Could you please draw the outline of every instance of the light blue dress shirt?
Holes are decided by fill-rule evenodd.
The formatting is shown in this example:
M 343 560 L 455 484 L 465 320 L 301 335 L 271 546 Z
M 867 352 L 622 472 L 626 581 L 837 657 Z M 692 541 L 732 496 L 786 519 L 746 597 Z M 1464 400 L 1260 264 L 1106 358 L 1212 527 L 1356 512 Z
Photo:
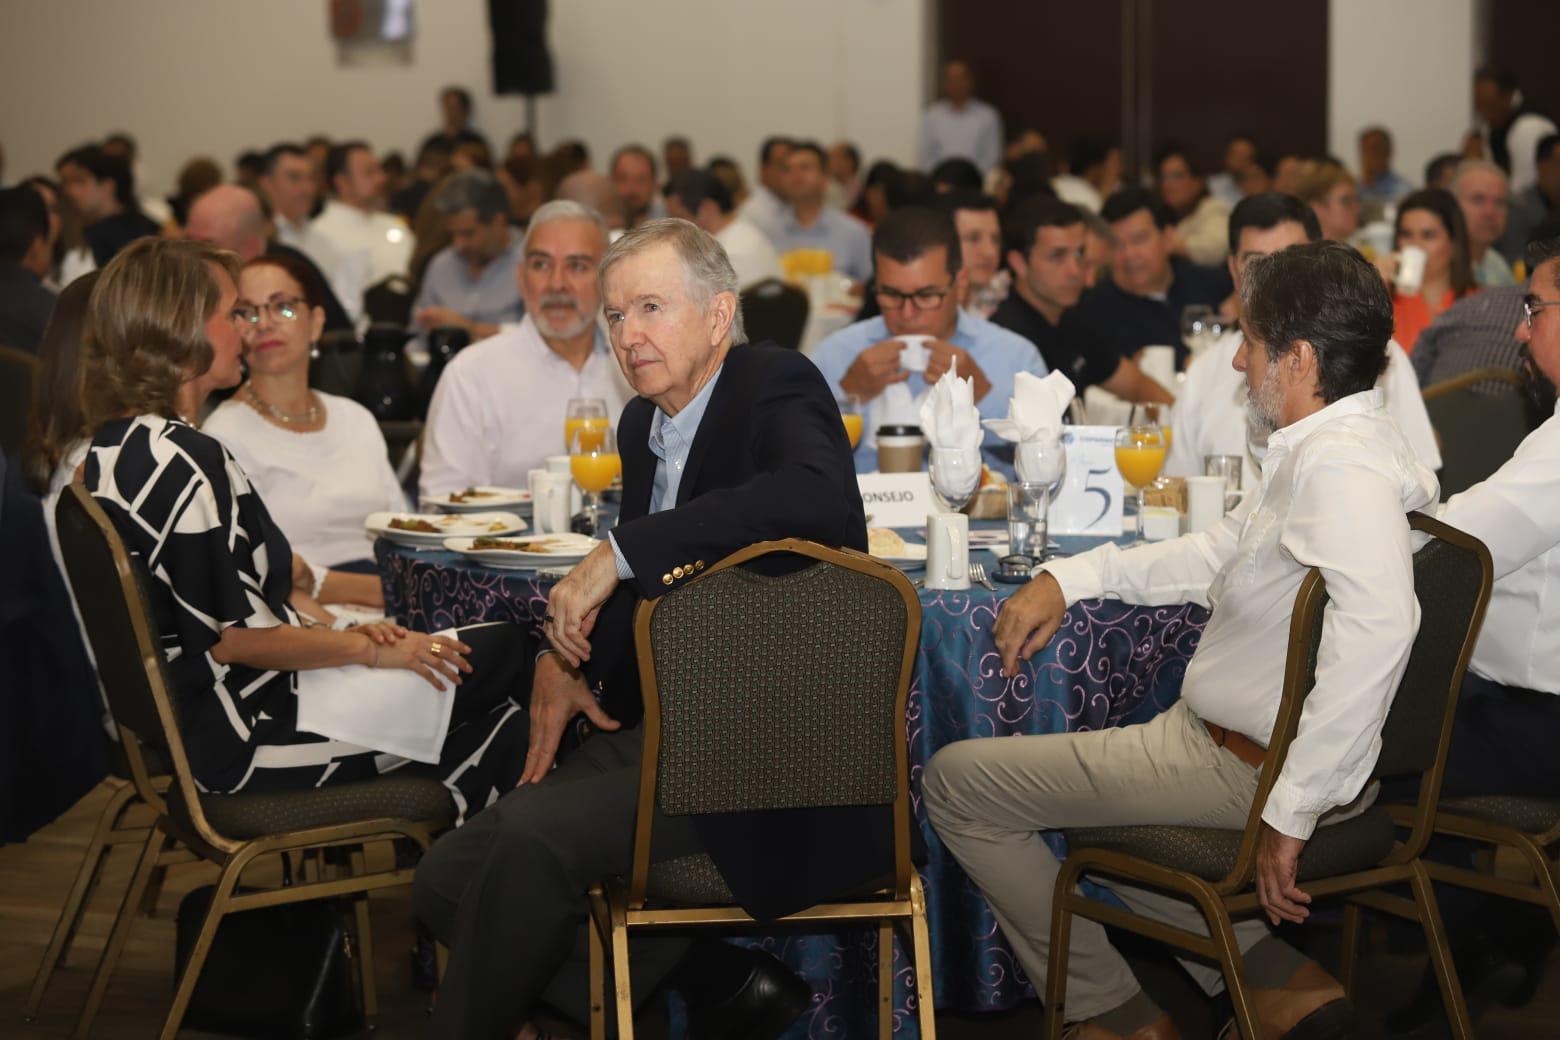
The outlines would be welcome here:
M 804 227 L 797 218 L 793 209 L 787 206 L 780 211 L 774 224 L 761 226 L 770 236 L 776 250 L 782 257 L 791 250 L 808 249 L 828 250 L 833 256 L 833 269 L 858 282 L 867 282 L 872 273 L 871 234 L 866 225 L 856 218 L 826 205 L 810 227 Z
M 413 309 L 413 314 L 424 307 L 439 306 L 452 309 L 473 323 L 498 325 L 519 322 L 524 314 L 524 306 L 519 291 L 517 275 L 523 252 L 523 235 L 511 228 L 509 241 L 504 250 L 473 277 L 467 263 L 449 246 L 438 252 L 428 264 Z M 419 333 L 419 341 L 426 343 L 427 331 Z
M 991 384 L 991 390 L 976 404 L 982 418 L 1006 418 L 1013 390 L 1014 378 L 1022 370 L 1044 378 L 1048 369 L 1035 346 L 1019 335 L 962 309 L 949 342 L 967 351 Z M 844 394 L 839 383 L 855 359 L 865 348 L 892 337 L 881 315 L 849 326 L 822 340 L 810 356 L 838 396 Z M 871 472 L 877 469 L 874 402 L 867 402 L 865 434 L 854 455 L 857 472 Z M 987 431 L 982 447 L 988 463 L 1005 472 L 1011 472 L 1010 451 L 1005 459 L 996 455 L 992 449 L 1008 444 Z M 917 403 L 929 386 L 923 374 L 912 372 L 904 383 Z
M 682 477 L 697 433 L 722 369 L 722 365 L 688 404 L 674 416 L 668 416 L 658 408 L 653 417 L 647 445 L 657 458 L 648 512 L 653 514 L 675 507 Z M 620 580 L 633 579 L 633 572 L 610 531 L 608 537 L 615 556 L 617 573 Z

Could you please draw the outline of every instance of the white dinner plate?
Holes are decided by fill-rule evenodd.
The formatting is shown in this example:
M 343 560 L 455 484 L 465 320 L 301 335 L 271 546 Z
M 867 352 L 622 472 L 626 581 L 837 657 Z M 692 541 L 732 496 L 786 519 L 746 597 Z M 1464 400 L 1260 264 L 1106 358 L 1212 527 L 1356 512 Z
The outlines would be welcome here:
M 490 512 L 466 514 L 430 514 L 391 512 L 376 512 L 366 517 L 365 528 L 369 533 L 402 545 L 425 548 L 442 546 L 446 538 L 457 536 L 507 535 L 525 531 L 527 522 L 513 512 Z M 391 527 L 394 520 L 409 521 L 423 521 L 435 527 L 436 531 L 415 531 Z
M 531 569 L 543 567 L 568 566 L 579 562 L 600 543 L 597 539 L 572 533 L 527 536 L 514 539 L 504 539 L 538 546 L 536 551 L 508 549 L 473 549 L 475 537 L 467 536 L 446 538 L 443 542 L 444 547 L 477 562 L 488 566 Z
M 462 492 L 452 492 L 425 498 L 423 504 L 425 508 L 434 508 L 444 513 L 465 514 L 504 510 L 527 515 L 532 509 L 532 496 L 530 490 L 492 486 L 477 486 Z M 452 496 L 457 494 L 470 496 L 464 501 L 452 501 Z

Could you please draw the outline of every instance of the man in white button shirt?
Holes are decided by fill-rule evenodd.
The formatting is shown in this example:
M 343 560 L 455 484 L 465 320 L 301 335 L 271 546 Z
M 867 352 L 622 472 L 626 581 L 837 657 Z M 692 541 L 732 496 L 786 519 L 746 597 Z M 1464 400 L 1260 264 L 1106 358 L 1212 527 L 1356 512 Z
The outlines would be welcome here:
M 499 333 L 459 352 L 442 374 L 431 402 L 425 435 L 419 491 L 423 498 L 479 485 L 525 488 L 528 470 L 544 468 L 546 456 L 563 453 L 566 406 L 571 397 L 604 399 L 612 425 L 633 395 L 600 327 L 597 270 L 607 245 L 607 229 L 598 213 L 578 203 L 562 200 L 539 207 L 528 228 L 518 278 L 526 313 L 520 324 L 501 326 Z
M 333 195 L 313 224 L 313 229 L 335 249 L 337 269 L 334 284 L 351 314 L 361 313 L 363 291 L 387 276 L 406 273 L 413 249 L 413 235 L 400 219 L 384 212 L 387 178 L 371 148 L 364 141 L 351 141 L 331 146 L 325 165 L 326 182 Z
M 1246 374 L 1253 414 L 1271 430 L 1261 487 L 1234 513 L 1206 532 L 1123 551 L 1113 543 L 1050 565 L 1003 606 L 994 631 L 1006 675 L 1050 640 L 1071 603 L 1106 595 L 1145 605 L 1193 601 L 1209 606 L 1211 618 L 1187 670 L 1179 703 L 1148 724 L 1090 732 L 963 741 L 941 750 L 924 774 L 923 797 L 935 830 L 986 896 L 1030 979 L 1045 978 L 1056 860 L 1037 832 L 1068 826 L 1187 824 L 1237 829 L 1245 825 L 1280 699 L 1294 596 L 1310 567 L 1321 568 L 1329 595 L 1313 689 L 1282 770 L 1263 809 L 1255 872 L 1260 906 L 1272 922 L 1306 920 L 1310 898 L 1295 886 L 1297 858 L 1322 817 L 1358 798 L 1380 750 L 1380 732 L 1419 625 L 1406 512 L 1433 504 L 1439 489 L 1384 411 L 1376 383 L 1393 326 L 1391 300 L 1369 263 L 1345 245 L 1299 244 L 1250 265 L 1242 297 L 1247 335 L 1236 362 Z M 1354 1016 L 1337 982 L 1270 934 L 1261 920 L 1245 920 L 1234 927 L 1265 1036 L 1343 1036 Z M 1073 923 L 1067 1006 L 1087 1038 L 1177 1036 L 1170 1019 L 1147 998 L 1099 925 L 1079 919 Z M 1114 882 L 1104 882 L 1138 912 L 1202 933 L 1202 916 L 1190 903 Z M 1211 993 L 1220 976 L 1203 964 L 1186 967 Z
M 1533 242 L 1526 256 L 1532 284 L 1514 334 L 1523 347 L 1530 385 L 1555 414 L 1523 441 L 1510 460 L 1485 481 L 1450 499 L 1440 510 L 1442 520 L 1483 540 L 1491 553 L 1496 581 L 1461 693 L 1442 788 L 1442 798 L 1490 795 L 1553 796 L 1560 788 L 1560 608 L 1560 411 L 1554 404 L 1555 383 L 1560 382 L 1560 237 Z M 1541 977 L 1551 931 L 1546 922 L 1538 949 L 1523 950 L 1521 925 L 1512 920 L 1514 904 L 1451 886 L 1437 886 L 1437 895 L 1472 1016 L 1497 999 L 1509 1003 L 1513 995 Z M 1432 978 L 1412 1004 L 1389 1020 L 1395 1034 L 1439 1027 L 1442 1015 Z M 1428 854 L 1467 867 L 1479 845 L 1436 840 Z M 1410 800 L 1416 793 L 1416 784 L 1412 790 L 1384 789 L 1383 799 Z
M 272 212 L 276 240 L 304 253 L 322 272 L 339 299 L 342 295 L 338 275 L 338 258 L 331 242 L 314 227 L 311 216 L 317 197 L 313 165 L 304 149 L 298 144 L 285 142 L 274 145 L 264 153 L 259 188 Z M 343 299 L 343 305 L 355 321 L 363 308 L 360 294 L 357 300 Z
M 1250 489 L 1260 485 L 1261 459 L 1266 450 L 1267 432 L 1249 421 L 1245 378 L 1232 366 L 1244 336 L 1236 327 L 1192 361 L 1169 416 L 1174 435 L 1164 471 L 1169 476 L 1202 475 L 1206 455 L 1239 456 L 1243 459 L 1241 488 Z M 1314 210 L 1294 196 L 1273 192 L 1248 197 L 1237 204 L 1230 217 L 1228 266 L 1239 298 L 1246 263 L 1298 243 L 1319 241 L 1322 235 Z M 1395 340 L 1386 346 L 1387 367 L 1376 384 L 1382 391 L 1385 407 L 1423 466 L 1435 472 L 1443 463 L 1412 364 Z

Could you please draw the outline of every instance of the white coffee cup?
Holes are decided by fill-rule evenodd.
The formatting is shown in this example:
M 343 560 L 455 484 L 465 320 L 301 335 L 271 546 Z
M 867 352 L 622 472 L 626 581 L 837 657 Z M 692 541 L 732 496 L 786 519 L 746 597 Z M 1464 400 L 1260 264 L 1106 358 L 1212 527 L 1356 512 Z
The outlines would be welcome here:
M 547 456 L 544 461 L 546 467 L 549 472 L 569 476 L 572 483 L 572 470 L 569 456 L 565 454 Z M 570 503 L 571 517 L 583 510 L 583 496 L 582 491 L 571 483 Z
M 1411 295 L 1419 292 L 1423 284 L 1427 255 L 1425 250 L 1416 246 L 1404 246 L 1398 253 L 1398 260 L 1394 282 L 1397 289 L 1402 294 Z
M 925 372 L 929 359 L 929 351 L 926 345 L 935 337 L 927 335 L 901 335 L 894 338 L 906 345 L 900 350 L 900 368 L 910 372 Z
M 1185 480 L 1187 498 L 1186 533 L 1193 533 L 1208 529 L 1216 524 L 1224 517 L 1227 480 L 1222 476 L 1187 476 Z
M 534 481 L 533 520 L 536 532 L 546 534 L 568 533 L 573 514 L 570 501 L 572 476 L 549 472 L 538 472 Z
M 927 517 L 927 565 L 925 587 L 929 589 L 964 590 L 970 587 L 969 564 L 968 517 L 961 513 L 933 513 Z

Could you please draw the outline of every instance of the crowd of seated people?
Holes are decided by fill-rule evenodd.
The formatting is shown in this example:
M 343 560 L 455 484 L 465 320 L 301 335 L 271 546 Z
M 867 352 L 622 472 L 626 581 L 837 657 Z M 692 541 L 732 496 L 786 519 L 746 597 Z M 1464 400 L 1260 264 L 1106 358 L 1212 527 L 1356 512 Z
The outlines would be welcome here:
M 584 1016 L 583 978 L 572 954 L 587 883 L 628 863 L 640 754 L 631 606 L 676 588 L 666 559 L 714 561 L 751 542 L 794 536 L 859 549 L 867 544 L 855 473 L 875 470 L 878 427 L 915 424 L 929 389 L 948 371 L 970 380 L 982 418 L 1005 417 L 1018 377 L 1056 372 L 1127 402 L 1169 406 L 1169 476 L 1199 476 L 1205 455 L 1241 456 L 1246 497 L 1212 530 L 1129 551 L 1111 545 L 1043 566 L 996 615 L 993 648 L 1009 675 L 1049 640 L 1072 603 L 1107 595 L 1140 604 L 1196 601 L 1214 611 L 1174 709 L 1143 726 L 1085 734 L 963 742 L 942 750 L 920 781 L 931 828 L 988 900 L 1029 978 L 1045 978 L 1056 860 L 1038 834 L 1068 826 L 1159 822 L 1241 827 L 1258 768 L 1224 746 L 1229 733 L 1261 751 L 1270 739 L 1294 593 L 1311 565 L 1325 569 L 1332 606 L 1309 716 L 1264 814 L 1262 907 L 1273 924 L 1309 916 L 1294 865 L 1308 838 L 1356 806 L 1419 620 L 1405 512 L 1437 509 L 1442 454 L 1421 387 L 1484 366 L 1520 371 L 1545 420 L 1501 470 L 1439 508 L 1446 519 L 1486 540 L 1496 561 L 1495 596 L 1458 714 L 1446 793 L 1552 793 L 1560 666 L 1546 627 L 1549 584 L 1560 578 L 1553 388 L 1560 370 L 1560 136 L 1484 70 L 1474 88 L 1489 129 L 1416 186 L 1393 168 L 1390 130 L 1362 128 L 1357 172 L 1333 156 L 1266 153 L 1259 135 L 1232 134 L 1214 174 L 1187 147 L 1166 142 L 1136 178 L 1108 139 L 1055 147 L 1030 126 L 1007 135 L 964 62 L 950 62 L 921 126 L 919 166 L 869 161 L 852 142 L 766 136 L 750 173 L 726 155 L 697 162 L 694 140 L 621 144 L 599 170 L 579 140 L 545 151 L 524 131 L 495 156 L 462 88 L 440 92 L 441 122 L 407 164 L 359 139 L 297 139 L 255 149 L 230 182 L 204 160 L 189 163 L 167 205 L 140 197 L 123 135 L 66 151 L 53 170 L 0 192 L 0 341 L 39 359 L 24 466 L 48 516 L 66 484 L 83 483 L 145 564 L 198 782 L 209 792 L 276 791 L 416 770 L 445 782 L 462 818 L 418 871 L 417 913 L 452 955 L 432 1024 L 440 1037 L 532 1035 L 540 1002 Z M 551 592 L 542 640 L 515 625 L 474 626 L 440 637 L 372 618 L 385 604 L 363 518 L 478 484 L 520 488 L 562 445 L 566 402 L 600 398 L 622 445 L 624 503 L 613 532 Z M 419 361 L 433 329 L 463 328 L 472 342 L 444 365 L 428 406 L 414 487 L 402 486 L 369 410 L 310 384 L 321 337 L 365 333 L 369 290 L 402 279 Z M 864 811 L 744 844 L 754 831 L 671 824 L 659 856 L 708 852 L 741 902 L 771 917 L 878 875 L 888 848 L 880 815 Z M 297 728 L 297 690 L 334 684 L 354 664 L 460 691 L 437 766 L 348 745 Z M 794 999 L 794 982 L 773 959 L 672 942 L 644 959 L 726 1035 L 772 1035 L 761 996 Z M 1263 1021 L 1278 1035 L 1333 1036 L 1348 1003 L 1340 984 L 1257 920 L 1236 927 Z M 1067 1005 L 1088 1038 L 1175 1036 L 1101 929 L 1075 925 Z M 856 319 L 798 350 L 746 343 L 740 293 L 758 282 L 836 274 Z M 790 839 L 811 826 L 844 849 L 831 871 L 776 870 Z M 1452 901 L 1447 920 L 1463 950 L 1500 941 L 1476 906 Z M 1180 325 L 1188 306 L 1221 313 L 1227 334 L 1193 356 Z M 1122 884 L 1116 894 L 1142 913 L 1190 926 L 1186 906 Z M 867 416 L 858 448 L 821 418 L 851 397 Z M 1151 346 L 1173 346 L 1182 378 L 1162 384 L 1139 363 Z M 709 460 L 689 452 L 701 428 L 715 429 L 730 448 Z M 560 744 L 565 724 L 583 714 L 598 732 L 576 749 Z M 925 369 L 903 368 L 905 336 L 925 338 Z M 1012 468 L 985 433 L 987 463 Z

